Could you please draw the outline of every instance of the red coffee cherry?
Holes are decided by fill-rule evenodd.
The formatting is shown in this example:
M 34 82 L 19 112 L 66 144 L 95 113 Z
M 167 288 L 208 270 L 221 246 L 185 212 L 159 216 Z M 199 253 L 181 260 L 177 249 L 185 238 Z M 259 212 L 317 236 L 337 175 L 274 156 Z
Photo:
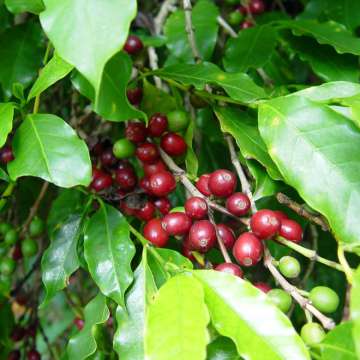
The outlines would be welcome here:
M 240 28 L 244 30 L 245 29 L 246 29 L 250 28 L 254 26 L 254 23 L 250 20 L 245 20 L 240 26 Z
M 130 103 L 131 104 L 135 106 L 139 106 L 141 102 L 143 94 L 142 89 L 140 88 L 133 88 L 131 89 L 127 89 L 127 98 Z
M 179 135 L 175 133 L 168 133 L 164 135 L 163 135 L 161 139 L 161 147 L 165 152 L 171 156 L 179 156 L 185 153 L 187 148 L 187 146 L 182 136 Z
M 27 359 L 30 360 L 39 360 L 41 359 L 41 355 L 40 354 L 37 350 L 33 349 L 29 351 L 28 351 L 27 355 Z
M 162 197 L 154 200 L 153 202 L 155 206 L 160 212 L 163 216 L 164 215 L 168 214 L 171 208 L 171 204 L 170 200 L 166 197 Z
M 226 201 L 226 207 L 228 211 L 237 216 L 242 216 L 246 214 L 249 210 L 251 206 L 250 200 L 246 194 L 239 192 L 237 192 L 228 197 Z
M 25 335 L 26 332 L 24 328 L 19 326 L 15 326 L 12 331 L 10 335 L 10 338 L 15 342 L 17 342 L 23 339 Z
M 186 200 L 184 207 L 185 207 L 185 213 L 191 218 L 196 220 L 200 220 L 206 217 L 208 212 L 208 207 L 206 202 L 203 198 L 194 196 Z
M 147 134 L 147 130 L 144 123 L 142 122 L 135 122 L 133 121 L 128 123 L 125 129 L 125 135 L 127 139 L 137 144 L 140 143 L 144 142 L 146 139 Z
M 262 282 L 256 282 L 258 283 L 254 283 L 253 285 L 260 290 L 265 293 L 269 292 L 272 288 L 266 283 Z
M 151 195 L 152 195 L 150 184 L 150 182 L 149 177 L 145 176 L 146 177 L 141 178 L 139 182 L 139 186 L 144 190 L 146 194 Z
M 233 246 L 235 242 L 235 236 L 233 231 L 231 228 L 224 224 L 218 224 L 217 227 L 219 235 L 222 240 L 224 244 L 227 249 L 231 249 Z
M 189 248 L 200 252 L 205 253 L 211 249 L 215 245 L 216 241 L 216 232 L 214 226 L 207 220 L 201 220 L 194 223 L 190 229 L 189 234 Z
M 91 188 L 97 192 L 99 192 L 112 186 L 112 177 L 108 174 L 99 170 L 95 178 L 90 185 Z
M 14 155 L 11 147 L 10 146 L 6 146 L 2 148 L 0 152 L 0 162 L 4 164 L 6 164 L 13 160 L 14 160 Z
M 288 217 L 284 212 L 283 212 L 279 210 L 275 210 L 273 211 L 274 213 L 277 217 L 280 223 L 284 220 L 289 218 Z
M 235 264 L 231 263 L 224 263 L 217 265 L 215 268 L 216 271 L 224 272 L 238 277 L 243 278 L 243 272 L 239 266 Z
M 255 15 L 257 15 L 263 13 L 265 10 L 265 5 L 263 1 L 261 0 L 251 0 L 250 4 L 249 5 L 250 12 Z
M 128 54 L 133 55 L 134 55 L 140 52 L 143 48 L 143 44 L 141 40 L 137 36 L 133 35 L 129 35 L 125 43 L 123 48 Z
M 156 209 L 154 204 L 150 201 L 147 201 L 144 206 L 140 209 L 136 210 L 136 211 L 135 215 L 138 216 L 136 217 L 143 221 L 148 221 L 154 218 Z
M 267 239 L 275 235 L 280 229 L 281 224 L 276 214 L 272 210 L 264 209 L 257 212 L 251 217 L 250 226 L 254 234 L 261 239 Z
M 26 331 L 26 335 L 30 337 L 35 338 L 37 334 L 38 324 L 36 320 L 34 323 L 30 324 Z
M 78 329 L 78 330 L 82 330 L 84 326 L 84 320 L 78 317 L 76 317 L 73 322 Z
M 16 243 L 18 244 L 15 244 L 12 254 L 12 259 L 16 261 L 18 261 L 22 259 L 23 257 L 23 255 L 20 243 Z
M 150 188 L 152 193 L 157 196 L 160 197 L 166 196 L 174 190 L 175 190 L 176 186 L 176 181 L 174 177 L 171 172 L 165 171 L 163 171 L 156 174 L 153 174 L 150 178 Z
M 209 183 L 209 188 L 212 194 L 219 197 L 227 197 L 231 195 L 235 190 L 237 182 L 236 177 L 232 172 L 225 169 L 219 169 L 210 174 Z
M 143 166 L 144 171 L 145 175 L 149 177 L 154 174 L 158 173 L 162 171 L 166 171 L 167 169 L 166 165 L 164 164 L 162 160 L 161 161 L 160 159 L 153 163 L 144 163 Z
M 200 176 L 195 185 L 196 185 L 196 187 L 202 194 L 206 196 L 210 196 L 211 194 L 211 192 L 209 188 L 209 184 L 210 174 L 204 174 Z
M 263 246 L 260 240 L 253 234 L 249 232 L 246 232 L 239 236 L 234 245 L 233 250 L 233 254 L 238 263 L 243 266 L 251 266 L 257 264 L 260 260 L 262 256 L 263 252 Z
M 159 219 L 151 219 L 144 227 L 144 231 L 143 229 L 144 236 L 146 239 L 156 246 L 160 247 L 164 247 L 167 244 L 169 237 L 168 233 L 164 230 L 161 224 L 161 220 Z
M 168 126 L 168 120 L 166 115 L 159 113 L 154 113 L 156 114 L 152 115 L 149 121 L 148 128 L 148 132 L 149 136 L 155 137 L 159 137 L 160 136 L 167 130 Z
M 148 142 L 144 142 L 143 144 L 139 145 L 138 146 L 136 150 L 136 155 L 140 161 L 141 161 L 145 163 L 152 163 L 156 161 L 159 157 L 159 153 L 157 148 L 155 144 Z
M 137 209 L 132 208 L 128 206 L 128 205 L 125 200 L 124 202 L 122 199 L 119 204 L 119 208 L 122 213 L 128 216 L 136 216 L 136 213 Z
M 105 167 L 110 167 L 116 164 L 117 163 L 117 159 L 113 153 L 112 149 L 111 148 L 107 148 L 109 149 L 104 150 L 101 155 L 100 158 L 101 164 Z
M 7 360 L 20 360 L 21 358 L 21 352 L 18 350 L 14 350 L 10 352 L 7 357 Z
M 290 241 L 297 243 L 301 242 L 303 234 L 303 232 L 301 226 L 296 222 L 290 219 L 283 219 L 281 223 L 280 232 L 279 230 L 279 235 Z
M 134 189 L 137 183 L 137 177 L 134 171 L 130 168 L 126 168 L 122 169 L 119 169 L 115 171 L 115 180 L 116 182 L 119 186 L 121 190 L 126 191 L 130 191 Z
M 175 212 L 167 214 L 163 219 L 162 222 L 162 226 L 165 231 L 170 235 L 177 236 L 182 235 L 186 235 L 189 231 L 192 224 L 191 220 L 185 213 L 181 212 Z

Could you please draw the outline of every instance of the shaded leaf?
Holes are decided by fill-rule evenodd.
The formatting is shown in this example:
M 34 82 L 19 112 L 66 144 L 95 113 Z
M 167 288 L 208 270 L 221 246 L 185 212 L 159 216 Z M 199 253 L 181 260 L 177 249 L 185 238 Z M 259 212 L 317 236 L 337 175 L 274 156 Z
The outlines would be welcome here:
M 13 13 L 16 14 L 24 12 L 28 12 L 36 14 L 38 14 L 45 9 L 44 5 L 42 0 L 5 0 L 5 4 L 8 10 Z
M 14 105 L 11 103 L 0 103 L 0 147 L 2 147 L 6 142 L 9 133 L 11 132 L 13 124 L 14 109 Z

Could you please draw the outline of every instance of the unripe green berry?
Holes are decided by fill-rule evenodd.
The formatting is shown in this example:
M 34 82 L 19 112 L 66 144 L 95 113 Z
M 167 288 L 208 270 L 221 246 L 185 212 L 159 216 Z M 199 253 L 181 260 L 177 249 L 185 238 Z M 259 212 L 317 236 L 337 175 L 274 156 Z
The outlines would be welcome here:
M 323 329 L 320 325 L 321 324 L 311 322 L 304 325 L 301 330 L 301 336 L 303 340 L 307 345 L 312 346 L 313 346 L 320 343 L 324 338 L 325 337 L 325 333 Z
M 126 138 L 124 138 L 116 141 L 113 146 L 113 152 L 116 158 L 121 159 L 127 158 L 133 156 L 135 153 L 136 147 L 131 141 Z
M 280 259 L 279 264 L 279 269 L 282 274 L 286 277 L 292 279 L 292 278 L 296 278 L 300 273 L 301 269 L 299 261 L 295 258 L 290 256 L 285 256 Z
M 288 293 L 281 289 L 271 289 L 267 294 L 273 302 L 279 309 L 285 313 L 289 311 L 292 301 L 291 297 Z
M 317 286 L 310 291 L 309 295 L 309 299 L 316 308 L 320 311 L 324 313 L 330 313 L 334 312 L 337 308 L 339 304 L 339 298 L 335 291 L 327 287 L 323 286 Z
M 21 243 L 21 250 L 24 257 L 30 257 L 34 255 L 38 252 L 38 246 L 37 242 L 33 239 L 29 238 L 25 238 Z
M 179 110 L 175 110 L 171 112 L 170 111 L 167 115 L 168 121 L 168 127 L 169 131 L 174 132 L 178 132 L 186 129 L 189 123 L 189 118 L 186 112 Z
M 10 246 L 15 244 L 17 242 L 18 238 L 18 232 L 14 229 L 10 229 L 5 235 L 5 236 L 4 240 L 6 244 Z
M 244 15 L 239 11 L 234 11 L 229 14 L 228 20 L 231 25 L 235 26 L 240 24 L 244 17 Z
M 16 267 L 16 262 L 11 258 L 5 258 L 1 260 L 0 265 L 0 272 L 4 275 L 9 275 L 13 273 Z
M 34 218 L 30 224 L 29 229 L 29 235 L 32 237 L 36 237 L 42 234 L 45 228 L 45 225 L 43 220 L 37 217 L 35 218 Z
M 1 222 L 3 223 L 0 223 L 0 233 L 1 235 L 5 235 L 11 228 L 12 230 L 12 228 L 11 224 L 5 222 Z

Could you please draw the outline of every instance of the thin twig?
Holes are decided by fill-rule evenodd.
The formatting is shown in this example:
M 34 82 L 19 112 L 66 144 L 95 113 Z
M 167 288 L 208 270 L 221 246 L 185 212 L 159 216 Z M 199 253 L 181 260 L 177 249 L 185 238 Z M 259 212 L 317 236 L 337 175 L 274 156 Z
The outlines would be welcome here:
M 185 14 L 185 29 L 187 33 L 189 42 L 195 62 L 200 62 L 201 60 L 201 56 L 196 43 L 194 30 L 192 22 L 192 11 L 191 0 L 183 0 L 183 6 Z
M 308 279 L 313 271 L 315 264 L 317 256 L 318 257 L 316 253 L 316 257 L 311 257 L 305 273 L 300 283 L 304 287 Z M 315 253 L 317 252 L 318 246 L 318 232 L 315 225 L 311 224 L 310 225 L 310 229 L 312 241 L 312 248 Z
M 236 38 L 238 36 L 237 34 L 233 29 L 225 20 L 223 17 L 219 15 L 217 18 L 217 21 L 218 23 L 231 37 Z
M 162 34 L 161 33 L 161 31 L 169 12 L 173 11 L 174 5 L 176 4 L 177 0 L 165 0 L 161 6 L 160 10 L 157 15 L 154 19 L 154 23 L 155 31 L 156 35 Z
M 150 68 L 153 70 L 158 70 L 158 57 L 154 47 L 149 46 L 147 52 L 148 52 L 149 62 Z M 161 89 L 162 87 L 162 82 L 160 78 L 156 76 L 154 76 L 155 85 L 159 88 Z

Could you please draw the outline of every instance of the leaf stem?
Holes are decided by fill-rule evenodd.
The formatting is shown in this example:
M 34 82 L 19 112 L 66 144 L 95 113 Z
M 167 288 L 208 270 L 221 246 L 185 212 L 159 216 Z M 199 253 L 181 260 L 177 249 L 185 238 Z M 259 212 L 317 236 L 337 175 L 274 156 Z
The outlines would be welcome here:
M 352 284 L 353 278 L 353 270 L 349 265 L 346 259 L 344 251 L 342 246 L 339 243 L 337 253 L 339 261 L 342 266 L 344 272 L 349 283 L 350 284 Z
M 1 196 L 0 201 L 0 212 L 6 204 L 7 200 L 8 197 L 11 196 L 12 193 L 15 187 L 16 183 L 14 182 L 10 182 L 5 189 Z
M 195 62 L 201 62 L 201 56 L 198 48 L 196 42 L 193 24 L 192 23 L 192 9 L 191 0 L 183 0 L 183 6 L 185 14 L 185 30 L 188 36 L 188 38 L 190 46 Z

